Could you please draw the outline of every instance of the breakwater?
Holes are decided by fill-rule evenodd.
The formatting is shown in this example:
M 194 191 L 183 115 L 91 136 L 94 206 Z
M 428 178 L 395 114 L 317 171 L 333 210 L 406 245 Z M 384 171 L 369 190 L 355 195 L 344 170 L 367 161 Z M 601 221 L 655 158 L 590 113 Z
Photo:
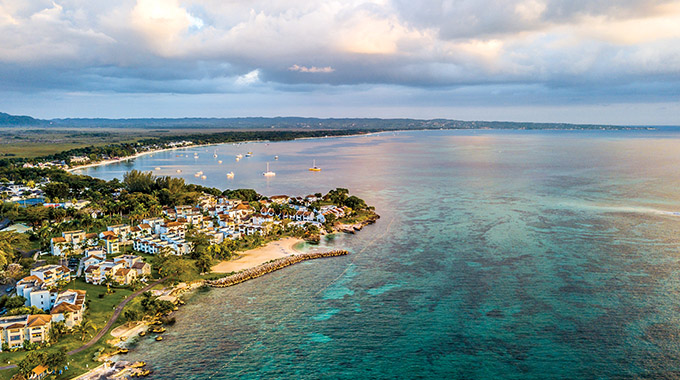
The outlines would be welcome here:
M 216 280 L 206 281 L 206 284 L 213 287 L 229 287 L 261 276 L 286 267 L 295 264 L 308 260 L 340 256 L 347 255 L 349 252 L 345 250 L 334 250 L 325 252 L 307 253 L 290 256 L 272 261 L 244 271 Z

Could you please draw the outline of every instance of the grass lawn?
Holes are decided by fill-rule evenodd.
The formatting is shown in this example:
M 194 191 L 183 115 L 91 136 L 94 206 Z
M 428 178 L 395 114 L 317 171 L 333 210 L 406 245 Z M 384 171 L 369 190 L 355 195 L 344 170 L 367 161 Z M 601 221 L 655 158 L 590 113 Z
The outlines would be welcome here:
M 111 317 L 116 306 L 133 292 L 127 289 L 114 289 L 115 293 L 99 298 L 99 294 L 106 294 L 106 287 L 86 283 L 81 279 L 76 279 L 68 284 L 65 288 L 70 289 L 87 290 L 88 309 L 87 315 L 99 331 Z M 101 364 L 92 360 L 94 353 L 106 345 L 106 341 L 112 339 L 111 334 L 107 334 L 96 344 L 82 352 L 68 358 L 69 370 L 57 379 L 68 379 L 85 372 Z M 57 343 L 52 345 L 48 350 L 58 350 L 69 351 L 81 346 L 89 340 L 94 332 L 83 341 L 80 336 L 68 335 L 63 336 Z M 0 365 L 16 364 L 27 355 L 25 351 L 0 353 Z M 0 371 L 0 380 L 9 379 L 16 373 L 16 369 Z M 120 317 L 113 328 L 125 322 L 124 318 Z

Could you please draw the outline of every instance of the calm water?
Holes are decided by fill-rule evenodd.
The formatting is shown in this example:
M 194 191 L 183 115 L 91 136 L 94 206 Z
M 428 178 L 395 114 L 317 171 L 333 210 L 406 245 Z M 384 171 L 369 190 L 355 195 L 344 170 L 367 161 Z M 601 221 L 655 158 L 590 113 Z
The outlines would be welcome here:
M 304 195 L 343 186 L 376 206 L 383 219 L 355 236 L 340 235 L 322 244 L 350 249 L 350 256 L 304 263 L 238 286 L 199 293 L 177 314 L 177 322 L 158 343 L 147 336 L 128 359 L 143 359 L 154 366 L 154 379 L 259 379 L 377 378 L 564 379 L 675 378 L 680 376 L 680 217 L 672 213 L 680 210 L 680 134 L 673 132 L 614 132 L 432 131 L 277 143 L 217 146 L 218 158 L 213 158 L 214 147 L 163 153 L 131 162 L 92 169 L 86 173 L 104 178 L 120 177 L 125 170 L 162 168 L 157 174 L 174 174 L 178 167 L 186 180 L 221 188 L 251 187 L 268 196 L 283 193 Z M 268 180 L 260 176 L 268 160 L 277 176 Z M 233 155 L 253 150 L 254 156 L 236 163 Z M 318 174 L 306 171 L 314 158 L 323 171 Z M 206 181 L 192 176 L 199 169 L 207 175 Z M 228 171 L 236 172 L 233 181 L 225 178 Z

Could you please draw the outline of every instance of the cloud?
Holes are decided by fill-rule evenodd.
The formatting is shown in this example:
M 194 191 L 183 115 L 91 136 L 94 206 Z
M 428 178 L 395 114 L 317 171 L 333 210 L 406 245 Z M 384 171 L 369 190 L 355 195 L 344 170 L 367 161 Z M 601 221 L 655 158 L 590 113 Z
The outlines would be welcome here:
M 324 67 L 320 67 L 312 66 L 311 67 L 301 66 L 295 64 L 289 67 L 290 72 L 291 71 L 296 71 L 306 73 L 331 73 L 335 71 L 332 67 L 328 66 Z
M 254 84 L 260 81 L 259 74 L 259 70 L 254 70 L 244 75 L 237 77 L 235 81 L 236 84 L 241 86 L 245 86 Z
M 309 93 L 318 98 L 320 93 L 338 91 L 364 93 L 366 86 L 408 92 L 417 89 L 434 93 L 442 89 L 460 102 L 458 89 L 477 89 L 488 96 L 472 96 L 479 103 L 497 99 L 491 91 L 521 91 L 523 102 L 554 102 L 621 101 L 619 90 L 645 94 L 645 101 L 677 101 L 680 95 L 680 62 L 680 4 L 670 0 L 427 0 L 350 0 L 339 2 L 314 2 L 299 0 L 255 0 L 247 2 L 212 0 L 122 0 L 114 2 L 99 0 L 42 0 L 22 1 L 0 0 L 0 90 L 26 94 L 55 91 L 172 94 L 260 93 L 266 89 L 279 93 Z M 512 102 L 512 95 L 497 101 Z

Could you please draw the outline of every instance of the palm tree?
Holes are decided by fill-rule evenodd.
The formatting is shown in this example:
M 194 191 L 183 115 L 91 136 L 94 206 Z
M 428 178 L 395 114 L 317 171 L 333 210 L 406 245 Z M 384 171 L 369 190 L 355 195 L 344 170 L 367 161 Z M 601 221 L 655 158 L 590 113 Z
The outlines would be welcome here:
M 160 215 L 162 211 L 162 207 L 161 206 L 157 204 L 154 204 L 150 206 L 149 211 L 149 215 L 155 217 L 159 216 Z
M 97 329 L 96 325 L 92 323 L 89 319 L 83 319 L 80 324 L 74 326 L 73 331 L 76 334 L 81 334 L 81 341 L 84 341 L 86 336 L 90 331 L 94 333 Z
M 61 322 L 56 322 L 52 324 L 52 326 L 49 331 L 50 340 L 53 344 L 54 343 L 58 342 L 59 338 L 66 332 L 66 327 L 63 321 L 59 321 Z

